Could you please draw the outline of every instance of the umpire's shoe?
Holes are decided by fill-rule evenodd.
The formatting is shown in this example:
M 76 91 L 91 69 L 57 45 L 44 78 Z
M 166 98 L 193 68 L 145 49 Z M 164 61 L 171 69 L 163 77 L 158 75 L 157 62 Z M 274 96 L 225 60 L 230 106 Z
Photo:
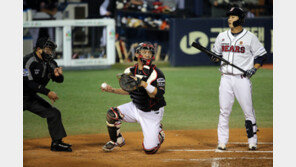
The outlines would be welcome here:
M 62 142 L 62 140 L 58 140 L 56 141 L 52 141 L 51 146 L 51 151 L 61 151 L 68 152 L 72 152 L 71 146 L 73 145 Z

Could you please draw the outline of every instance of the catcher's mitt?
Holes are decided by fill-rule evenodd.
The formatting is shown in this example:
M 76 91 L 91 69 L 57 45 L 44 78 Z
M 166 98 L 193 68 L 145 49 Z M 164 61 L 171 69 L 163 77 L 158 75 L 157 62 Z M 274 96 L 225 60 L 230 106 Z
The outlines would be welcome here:
M 131 73 L 127 74 L 123 73 L 125 74 L 117 74 L 117 78 L 119 79 L 119 84 L 122 89 L 128 92 L 130 92 L 134 90 L 138 89 L 139 86 L 141 82 L 141 79 L 139 78 L 138 77 L 136 81 L 133 77 L 132 79 L 132 75 Z

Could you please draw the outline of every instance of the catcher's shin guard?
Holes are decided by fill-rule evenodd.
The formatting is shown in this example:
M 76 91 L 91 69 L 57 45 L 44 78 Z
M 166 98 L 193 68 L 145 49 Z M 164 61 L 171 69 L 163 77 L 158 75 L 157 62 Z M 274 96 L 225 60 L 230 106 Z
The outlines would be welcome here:
M 113 108 L 113 107 L 109 109 L 107 113 L 107 120 L 106 122 L 110 138 L 113 142 L 117 142 L 118 139 L 118 145 L 124 145 L 124 140 L 121 134 L 120 133 L 121 119 L 122 121 L 123 116 L 119 111 L 117 108 Z
M 162 126 L 164 125 L 160 124 L 161 131 L 159 132 L 158 137 L 160 144 L 160 145 L 164 142 L 165 136 L 165 134 L 162 128 L 164 127 Z

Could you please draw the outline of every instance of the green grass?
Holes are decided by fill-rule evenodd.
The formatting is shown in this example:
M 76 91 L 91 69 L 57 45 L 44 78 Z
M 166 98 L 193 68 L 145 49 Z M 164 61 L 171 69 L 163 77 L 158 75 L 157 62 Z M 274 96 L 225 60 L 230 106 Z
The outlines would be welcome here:
M 165 129 L 214 129 L 217 127 L 219 111 L 218 89 L 220 80 L 220 73 L 217 67 L 186 67 L 175 68 L 165 65 L 161 65 L 161 69 L 164 73 L 166 77 L 166 91 L 165 98 L 167 102 L 163 122 Z M 68 135 L 98 133 L 107 133 L 105 122 L 106 113 L 108 109 L 130 101 L 129 96 L 118 95 L 107 93 L 102 93 L 99 88 L 102 82 L 106 82 L 115 87 L 119 87 L 115 74 L 123 72 L 124 67 L 116 65 L 107 70 L 75 71 L 64 71 L 65 79 L 64 83 L 60 84 L 50 82 L 48 88 L 56 92 L 60 99 L 54 104 L 62 113 L 62 117 L 63 123 Z M 261 127 L 273 127 L 273 74 L 271 70 L 260 69 L 252 79 L 253 87 L 253 100 L 256 113 L 257 123 Z M 24 121 L 23 132 L 25 138 L 37 138 L 49 136 L 46 120 L 27 111 L 23 114 Z M 236 100 L 230 118 L 230 128 L 244 128 L 244 115 L 239 105 Z M 136 131 L 140 130 L 140 125 L 133 123 L 123 123 L 122 131 Z M 44 95 L 43 97 L 48 100 Z

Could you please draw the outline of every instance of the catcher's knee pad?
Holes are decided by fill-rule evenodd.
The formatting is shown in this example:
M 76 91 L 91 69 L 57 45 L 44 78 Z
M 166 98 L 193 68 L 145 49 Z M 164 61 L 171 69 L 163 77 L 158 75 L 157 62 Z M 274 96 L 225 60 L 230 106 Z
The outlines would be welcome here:
M 256 133 L 257 132 L 257 128 L 256 123 L 254 124 L 251 122 L 253 121 L 247 120 L 246 119 L 245 124 L 246 130 L 248 138 L 252 138 Z
M 144 150 L 146 154 L 155 154 L 158 150 L 160 148 L 160 144 L 159 144 L 155 147 L 151 149 L 147 149 L 144 147 L 144 143 L 143 145 L 142 143 L 143 149 Z
M 110 108 L 107 112 L 107 118 L 106 116 L 107 121 L 107 125 L 111 127 L 115 126 L 115 125 L 122 120 L 123 116 L 119 111 L 117 108 L 112 108 L 114 107 Z

